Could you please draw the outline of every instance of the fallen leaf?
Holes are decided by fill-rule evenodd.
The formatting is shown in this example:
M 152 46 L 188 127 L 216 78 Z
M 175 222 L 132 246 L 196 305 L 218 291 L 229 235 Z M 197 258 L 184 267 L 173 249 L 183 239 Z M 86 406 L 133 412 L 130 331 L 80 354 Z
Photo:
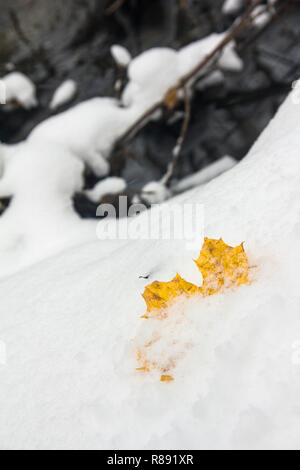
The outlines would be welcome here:
M 156 311 L 156 318 L 159 317 L 158 309 L 163 317 L 164 310 L 170 303 L 173 300 L 177 297 L 184 294 L 188 296 L 194 295 L 199 291 L 198 287 L 193 284 L 186 282 L 178 273 L 173 280 L 169 282 L 160 282 L 156 281 L 146 287 L 143 296 L 146 302 L 147 306 L 147 313 L 142 317 L 147 319 L 151 318 L 151 312 Z
M 166 94 L 164 98 L 164 104 L 168 109 L 172 111 L 176 106 L 178 102 L 178 88 L 176 87 L 172 88 L 166 93 Z
M 249 262 L 243 244 L 236 247 L 232 247 L 226 244 L 222 239 L 217 240 L 205 238 L 199 257 L 195 262 L 197 265 L 203 277 L 203 282 L 201 288 L 186 281 L 178 274 L 170 282 L 160 282 L 156 281 L 146 287 L 143 294 L 147 307 L 147 313 L 141 318 L 148 319 L 165 320 L 168 316 L 168 309 L 173 302 L 180 296 L 184 295 L 188 297 L 196 295 L 205 297 L 220 293 L 227 289 L 232 289 L 249 283 Z M 137 357 L 138 362 L 141 366 L 136 370 L 147 372 L 155 369 L 161 373 L 161 382 L 165 382 L 174 380 L 172 376 L 168 375 L 169 369 L 173 367 L 173 361 L 170 359 L 168 367 L 165 367 L 166 360 L 163 367 L 156 361 L 149 360 L 149 352 L 155 340 L 153 340 L 144 345 L 143 350 L 139 347 Z
M 229 247 L 222 239 L 216 240 L 205 238 L 204 243 L 199 258 L 195 261 L 203 277 L 203 284 L 200 290 L 201 290 L 202 295 L 207 296 L 213 295 L 221 291 L 225 288 L 233 288 L 249 283 L 249 263 L 244 248 L 242 244 L 236 247 Z

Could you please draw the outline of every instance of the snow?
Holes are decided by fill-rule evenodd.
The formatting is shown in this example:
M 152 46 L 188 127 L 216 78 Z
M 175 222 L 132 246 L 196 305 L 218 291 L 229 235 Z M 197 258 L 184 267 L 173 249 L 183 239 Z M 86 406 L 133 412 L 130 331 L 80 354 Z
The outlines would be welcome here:
M 170 48 L 164 48 L 160 47 L 151 49 L 144 52 L 130 62 L 128 73 L 129 82 L 124 91 L 122 96 L 122 100 L 125 106 L 131 106 L 138 103 L 144 103 L 145 107 L 157 102 L 161 101 L 168 89 L 175 85 L 179 76 L 178 63 L 178 53 L 174 50 Z
M 119 45 L 113 45 L 111 48 L 111 53 L 116 63 L 121 67 L 127 68 L 129 65 L 132 59 L 130 52 L 124 47 Z
M 243 69 L 244 65 L 242 60 L 238 55 L 235 50 L 236 45 L 235 41 L 231 41 L 224 49 L 223 53 L 220 58 L 218 64 L 221 69 L 225 71 L 237 72 L 241 72 Z
M 252 21 L 253 26 L 257 28 L 262 28 L 269 23 L 273 15 L 274 11 L 274 6 L 277 2 L 277 0 L 267 0 L 267 6 L 265 4 L 259 5 L 253 10 L 251 15 Z M 244 0 L 226 0 L 223 6 L 223 13 L 226 15 L 233 15 L 239 12 L 240 9 L 244 6 L 245 2 Z M 268 6 L 268 10 L 266 7 Z
M 77 92 L 78 87 L 76 82 L 73 80 L 69 79 L 65 81 L 57 88 L 57 89 L 54 94 L 52 99 L 50 105 L 49 104 L 50 109 L 55 110 L 67 103 L 71 101 L 73 99 Z
M 143 202 L 143 201 L 148 204 L 151 205 L 155 204 L 159 204 L 167 200 L 171 196 L 171 192 L 168 189 L 163 182 L 157 182 L 153 181 L 146 184 L 142 189 L 140 195 L 136 195 L 133 201 L 134 203 Z
M 195 65 L 201 62 L 212 51 L 220 44 L 225 37 L 227 32 L 220 34 L 215 33 L 205 38 L 190 44 L 184 47 L 179 51 L 180 75 L 182 76 L 187 74 L 194 69 Z M 242 61 L 234 50 L 236 46 L 235 41 L 231 41 L 223 50 L 218 59 L 217 64 L 222 70 L 227 70 L 235 72 L 241 70 L 243 66 L 243 62 Z M 201 76 L 206 71 L 207 67 L 201 72 Z
M 168 90 L 177 85 L 180 79 L 192 71 L 202 60 L 219 45 L 224 38 L 226 33 L 214 34 L 188 45 L 177 51 L 170 48 L 154 48 L 144 52 L 137 57 L 133 59 L 129 66 L 128 71 L 129 82 L 125 88 L 122 97 L 122 101 L 125 106 L 140 106 L 146 109 L 156 103 L 162 101 Z M 235 72 L 239 72 L 243 67 L 243 63 L 235 51 L 235 42 L 233 41 L 225 47 L 217 61 L 217 65 L 223 70 L 229 70 Z M 208 72 L 208 66 L 202 70 L 196 79 Z
M 270 8 L 270 10 L 266 10 L 266 6 L 264 5 L 258 5 L 253 11 L 251 16 L 252 16 L 252 25 L 258 28 L 262 28 L 267 25 L 270 21 L 272 17 L 272 9 Z M 271 4 L 270 3 L 270 7 L 273 5 Z
M 12 157 L 6 160 L 4 174 L 0 182 L 0 197 L 13 197 L 9 208 L 0 218 L 1 243 L 0 250 L 0 276 L 7 275 L 58 252 L 85 239 L 92 239 L 94 223 L 82 222 L 73 209 L 72 199 L 74 194 L 80 191 L 83 185 L 83 164 L 71 154 L 57 145 L 46 145 L 39 143 L 23 144 Z
M 190 189 L 197 186 L 201 185 L 210 181 L 218 176 L 234 167 L 238 163 L 235 159 L 229 156 L 224 156 L 224 157 L 201 170 L 189 176 L 174 184 L 171 189 L 175 194 L 181 193 Z
M 36 88 L 34 84 L 28 77 L 23 74 L 19 72 L 12 72 L 1 79 L 2 84 L 4 84 L 6 91 L 6 99 L 7 103 L 16 102 L 26 109 L 30 109 L 36 107 L 38 103 L 36 96 Z
M 40 141 L 59 144 L 75 155 L 94 171 L 97 176 L 102 177 L 108 175 L 110 168 L 109 163 L 107 159 L 118 136 L 122 135 L 135 121 L 138 115 L 137 110 L 126 109 L 119 107 L 118 101 L 112 98 L 93 98 L 93 99 L 83 102 L 64 112 L 50 118 L 40 124 L 33 130 L 28 139 L 29 142 Z
M 244 4 L 244 0 L 225 0 L 222 10 L 224 14 L 229 15 L 237 13 L 243 6 Z
M 195 88 L 200 91 L 202 91 L 206 89 L 211 87 L 218 86 L 224 83 L 225 79 L 224 73 L 219 70 L 217 70 L 204 77 L 196 84 Z
M 117 195 L 121 194 L 126 190 L 127 186 L 126 182 L 123 178 L 115 177 L 109 177 L 100 182 L 95 185 L 93 189 L 85 191 L 85 195 L 94 203 L 98 203 L 102 200 L 104 196 L 109 195 Z
M 21 220 L 10 222 L 26 234 L 28 218 L 41 219 L 49 229 L 42 234 L 53 239 L 59 235 L 68 238 L 76 233 L 81 242 L 16 274 L 2 277 L 0 282 L 1 310 L 0 340 L 6 348 L 7 364 L 0 363 L 0 445 L 2 449 L 174 449 L 249 449 L 286 449 L 299 448 L 300 418 L 299 405 L 300 373 L 297 348 L 300 332 L 298 270 L 300 259 L 300 220 L 299 215 L 300 169 L 299 153 L 300 139 L 299 125 L 300 108 L 289 98 L 244 161 L 209 183 L 171 200 L 169 208 L 185 204 L 203 204 L 205 211 L 204 235 L 223 239 L 233 246 L 243 241 L 252 267 L 252 283 L 237 290 L 205 299 L 179 299 L 166 322 L 159 324 L 139 318 L 145 311 L 145 304 L 140 294 L 145 286 L 159 277 L 167 281 L 175 269 L 184 274 L 193 264 L 194 252 L 187 250 L 185 241 L 155 240 L 95 240 L 87 243 L 78 231 L 83 221 L 75 221 L 70 209 L 70 194 L 79 187 L 83 166 L 78 160 L 75 170 L 73 156 L 59 146 L 52 151 L 35 142 L 35 156 L 26 151 L 22 167 L 16 166 L 16 155 L 12 160 L 7 175 L 11 188 L 26 170 L 39 165 L 51 175 L 45 191 L 55 197 L 57 189 L 63 194 L 60 223 L 51 228 L 51 210 L 46 206 L 44 214 L 35 212 L 36 199 L 41 198 L 41 183 L 27 170 L 23 188 L 15 202 L 28 211 Z M 136 373 L 136 349 L 158 331 L 159 335 L 154 355 L 161 360 L 174 359 L 173 383 L 162 384 L 154 374 Z M 57 165 L 63 165 L 64 174 L 71 174 L 67 188 L 61 176 L 55 175 Z M 144 226 L 151 210 L 134 220 Z M 44 160 L 37 157 L 43 152 L 47 153 Z M 7 211 L 7 216 L 13 219 L 13 212 Z M 15 246 L 21 239 L 14 237 Z M 72 219 L 63 224 L 66 216 Z M 27 189 L 31 185 L 32 197 Z

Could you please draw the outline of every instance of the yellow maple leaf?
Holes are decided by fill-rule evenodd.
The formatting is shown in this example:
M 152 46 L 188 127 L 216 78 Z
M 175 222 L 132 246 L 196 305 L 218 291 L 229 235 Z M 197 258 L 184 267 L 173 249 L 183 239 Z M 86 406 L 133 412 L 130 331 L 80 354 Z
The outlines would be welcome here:
M 231 288 L 240 286 L 249 283 L 249 263 L 244 248 L 242 244 L 236 247 L 229 247 L 222 239 L 216 240 L 205 238 L 204 243 L 199 258 L 195 261 L 203 277 L 203 284 L 200 290 L 204 296 L 208 296 L 216 294 L 225 288 Z
M 205 238 L 200 254 L 199 258 L 195 261 L 203 277 L 203 283 L 200 288 L 186 281 L 177 273 L 174 279 L 168 282 L 160 282 L 156 281 L 146 287 L 143 294 L 147 307 L 147 313 L 141 318 L 163 320 L 167 318 L 168 314 L 168 308 L 177 297 L 184 295 L 188 296 L 199 295 L 206 297 L 219 293 L 226 289 L 238 287 L 249 283 L 249 265 L 243 244 L 236 247 L 232 247 L 226 244 L 222 239 L 217 240 Z M 162 369 L 158 363 L 150 360 L 148 352 L 152 345 L 151 341 L 144 346 L 143 350 L 139 348 L 137 357 L 138 361 L 141 365 L 137 370 L 148 372 L 152 370 L 159 370 L 161 374 L 161 381 L 166 382 L 174 380 L 172 376 L 167 374 L 169 367 Z
M 147 306 L 147 314 L 142 317 L 145 318 L 150 318 L 150 313 L 155 310 L 161 310 L 163 316 L 163 311 L 169 304 L 172 300 L 179 296 L 184 294 L 188 296 L 194 295 L 199 289 L 198 287 L 185 281 L 178 273 L 171 282 L 160 282 L 156 281 L 146 287 L 143 296 L 146 302 Z

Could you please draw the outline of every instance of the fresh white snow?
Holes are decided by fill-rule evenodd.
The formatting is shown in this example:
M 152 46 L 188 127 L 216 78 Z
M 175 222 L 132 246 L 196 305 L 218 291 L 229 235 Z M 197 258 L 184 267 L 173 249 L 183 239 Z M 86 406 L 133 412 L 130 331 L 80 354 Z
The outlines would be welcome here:
M 229 15 L 237 13 L 243 6 L 244 4 L 244 0 L 225 0 L 222 10 L 224 14 L 228 14 Z
M 178 194 L 208 182 L 225 172 L 229 170 L 234 167 L 238 163 L 235 159 L 229 156 L 224 156 L 224 157 L 201 170 L 173 184 L 171 188 L 173 193 Z
M 146 108 L 162 100 L 169 89 L 177 85 L 180 78 L 191 72 L 203 59 L 221 43 L 226 33 L 214 34 L 188 45 L 177 51 L 170 48 L 153 48 L 144 52 L 132 60 L 129 66 L 128 71 L 129 82 L 124 91 L 122 97 L 122 101 L 125 106 L 138 106 Z M 243 67 L 243 63 L 235 50 L 235 42 L 231 41 L 222 51 L 217 61 L 217 65 L 223 70 L 229 70 L 235 72 L 240 72 Z M 208 72 L 208 66 L 204 68 L 196 79 Z
M 155 204 L 159 204 L 165 201 L 171 197 L 171 193 L 163 182 L 158 182 L 152 181 L 154 182 L 147 183 L 142 189 L 139 195 L 136 195 L 133 201 L 135 203 L 144 201 L 146 203 L 150 205 Z
M 117 195 L 121 194 L 126 190 L 127 186 L 126 182 L 123 178 L 115 177 L 108 177 L 95 185 L 93 189 L 87 190 L 86 189 L 85 194 L 93 203 L 99 203 L 105 195 Z
M 55 110 L 72 100 L 76 94 L 78 89 L 77 83 L 73 80 L 69 79 L 65 81 L 57 88 L 55 92 L 49 105 L 50 109 Z
M 273 12 L 272 6 L 271 3 L 268 10 L 266 9 L 266 5 L 260 5 L 255 8 L 252 13 L 252 22 L 254 26 L 258 28 L 262 28 L 268 24 L 272 18 Z
M 38 103 L 36 95 L 36 88 L 34 84 L 27 76 L 22 73 L 18 72 L 12 72 L 2 78 L 1 81 L 5 88 L 6 96 L 6 102 L 8 103 L 17 102 L 18 104 L 26 109 L 30 109 L 36 107 Z
M 58 230 L 69 239 L 76 234 L 82 244 L 63 251 L 13 275 L 7 276 L 3 273 L 0 283 L 1 309 L 0 342 L 6 349 L 7 361 L 0 361 L 0 448 L 5 449 L 123 449 L 271 448 L 299 448 L 300 418 L 299 404 L 300 374 L 299 362 L 300 308 L 298 273 L 300 258 L 300 159 L 300 108 L 289 98 L 243 162 L 211 182 L 173 199 L 170 204 L 203 204 L 205 209 L 204 234 L 209 237 L 222 238 L 229 244 L 236 245 L 243 241 L 252 267 L 252 285 L 206 299 L 180 299 L 161 328 L 156 352 L 162 359 L 175 357 L 174 382 L 161 384 L 156 375 L 136 372 L 136 351 L 139 344 L 152 337 L 158 325 L 139 318 L 145 311 L 145 304 L 140 294 L 145 286 L 159 277 L 168 281 L 175 268 L 183 275 L 193 263 L 194 252 L 187 250 L 185 243 L 159 240 L 97 240 L 87 243 L 79 232 L 79 224 L 69 210 L 70 194 L 79 186 L 83 167 L 79 160 L 75 169 L 72 155 L 49 150 L 36 142 L 34 158 L 29 148 L 19 169 L 13 156 L 7 176 L 11 190 L 25 168 L 41 165 L 43 172 L 52 174 L 43 191 L 56 197 L 58 188 L 63 195 L 60 221 L 64 224 L 66 213 L 72 219 L 60 227 L 55 216 L 55 228 L 44 236 L 56 239 Z M 51 206 L 42 214 L 29 213 L 29 208 L 43 193 L 39 185 L 30 195 L 24 188 L 15 202 L 23 209 L 21 199 L 29 202 L 28 211 L 21 220 L 9 222 L 27 234 L 28 218 L 51 225 Z M 53 174 L 61 163 L 65 174 L 71 175 L 66 189 L 66 178 Z M 26 171 L 26 186 L 37 184 L 34 175 Z M 145 212 L 137 220 L 143 227 L 150 212 Z M 4 264 L 13 263 L 13 257 L 7 258 Z M 47 158 L 37 160 L 44 151 Z M 4 213 L 13 219 L 13 211 Z M 93 233 L 95 225 L 91 224 L 89 230 Z M 54 159 L 52 169 L 50 153 Z M 50 203 L 45 194 L 45 204 Z
M 112 46 L 111 47 L 111 53 L 116 63 L 121 67 L 127 68 L 129 65 L 132 59 L 130 52 L 124 47 L 119 45 L 114 45 Z
M 28 139 L 29 142 L 45 142 L 58 144 L 74 154 L 93 170 L 98 177 L 106 176 L 109 172 L 110 167 L 107 159 L 118 136 L 122 135 L 128 128 L 136 120 L 138 115 L 136 110 L 120 108 L 117 100 L 110 98 L 93 98 L 93 99 L 83 102 L 66 111 L 48 119 L 40 124 L 33 130 Z

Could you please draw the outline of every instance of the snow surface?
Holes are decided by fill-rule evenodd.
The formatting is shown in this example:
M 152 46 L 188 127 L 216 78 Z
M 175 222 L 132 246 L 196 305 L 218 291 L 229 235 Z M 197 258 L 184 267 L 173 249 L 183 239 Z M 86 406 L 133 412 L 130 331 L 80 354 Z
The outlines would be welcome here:
M 25 75 L 19 72 L 12 72 L 1 79 L 1 82 L 5 85 L 6 93 L 6 100 L 8 104 L 15 101 L 20 105 L 26 109 L 30 109 L 36 107 L 38 103 L 36 95 L 36 88 L 33 82 Z
M 76 233 L 83 243 L 15 274 L 0 280 L 1 310 L 0 340 L 6 348 L 7 362 L 0 360 L 0 449 L 137 449 L 263 448 L 282 449 L 299 448 L 300 420 L 299 398 L 300 384 L 299 352 L 297 345 L 300 338 L 300 305 L 298 275 L 300 259 L 300 159 L 300 108 L 289 98 L 243 162 L 211 182 L 172 200 L 172 204 L 205 204 L 205 236 L 222 238 L 233 246 L 243 241 L 252 267 L 252 283 L 237 290 L 205 299 L 180 299 L 166 322 L 162 323 L 156 351 L 160 358 L 176 358 L 173 383 L 162 384 L 156 375 L 136 372 L 136 348 L 155 333 L 158 324 L 139 318 L 145 311 L 145 304 L 140 294 L 146 284 L 157 279 L 159 271 L 165 281 L 176 267 L 181 274 L 192 264 L 194 253 L 187 251 L 185 243 L 155 240 L 99 240 L 86 244 L 77 223 L 68 222 L 67 238 Z M 66 198 L 62 215 L 69 203 L 70 194 L 79 184 L 82 167 L 79 161 L 75 171 L 69 154 L 63 158 L 66 172 L 72 171 L 68 189 L 60 187 Z M 45 171 L 54 172 L 61 156 L 56 148 L 52 169 L 50 154 L 39 163 Z M 11 188 L 22 170 L 15 167 L 9 170 Z M 65 235 L 65 228 L 55 224 L 52 230 Z M 37 144 L 34 166 L 38 164 L 38 154 L 44 150 Z M 148 212 L 135 219 L 144 226 Z M 40 195 L 38 187 L 33 193 L 30 205 Z M 37 182 L 27 174 L 27 186 Z M 32 164 L 29 152 L 23 165 Z M 25 225 L 29 212 L 20 223 Z M 53 185 L 58 185 L 56 177 L 51 180 Z M 150 279 L 139 278 L 147 273 Z M 54 189 L 50 182 L 47 191 Z M 42 220 L 47 221 L 48 211 Z
M 49 105 L 50 109 L 55 110 L 67 103 L 71 101 L 74 97 L 76 95 L 78 87 L 76 82 L 73 79 L 69 79 L 65 81 L 57 88 Z

